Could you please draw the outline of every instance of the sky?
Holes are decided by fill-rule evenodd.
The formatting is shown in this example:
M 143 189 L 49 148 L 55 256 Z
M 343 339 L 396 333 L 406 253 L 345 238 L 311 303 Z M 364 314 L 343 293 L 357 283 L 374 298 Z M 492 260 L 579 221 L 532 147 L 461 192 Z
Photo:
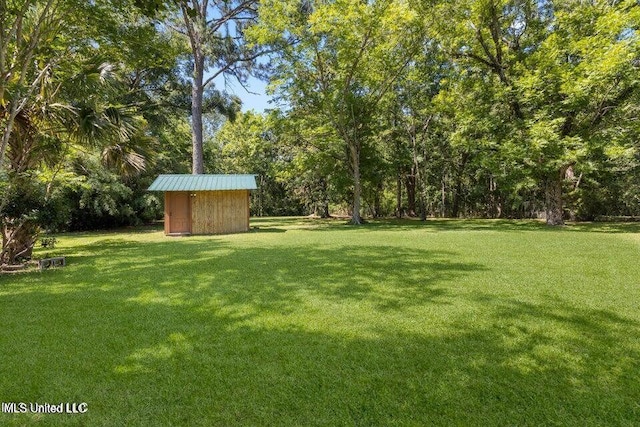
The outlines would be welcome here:
M 221 89 L 226 89 L 226 91 L 239 97 L 242 101 L 242 111 L 245 112 L 251 110 L 261 113 L 266 109 L 275 108 L 275 104 L 269 104 L 268 102 L 270 98 L 266 93 L 266 87 L 267 83 L 258 79 L 251 77 L 248 82 L 247 88 L 253 93 L 246 92 L 248 91 L 231 78 L 227 79 L 226 86 L 223 78 L 215 79 L 216 88 Z

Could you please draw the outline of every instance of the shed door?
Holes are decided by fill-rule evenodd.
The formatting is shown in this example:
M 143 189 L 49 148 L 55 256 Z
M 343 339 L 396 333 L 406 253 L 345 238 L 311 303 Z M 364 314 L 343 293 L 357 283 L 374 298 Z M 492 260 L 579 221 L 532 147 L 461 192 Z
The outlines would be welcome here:
M 169 220 L 170 224 L 169 229 L 169 233 L 187 233 L 191 232 L 191 223 L 190 200 L 189 192 L 169 192 Z

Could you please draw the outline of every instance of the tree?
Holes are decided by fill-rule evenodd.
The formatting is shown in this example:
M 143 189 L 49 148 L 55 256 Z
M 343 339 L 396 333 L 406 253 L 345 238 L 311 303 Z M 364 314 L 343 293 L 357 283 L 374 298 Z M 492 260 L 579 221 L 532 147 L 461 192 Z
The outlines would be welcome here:
M 283 143 L 283 134 L 276 131 L 276 116 L 259 114 L 250 111 L 245 113 L 241 113 L 234 122 L 226 121 L 215 135 L 214 144 L 220 151 L 217 171 L 228 173 L 247 173 L 257 175 L 258 189 L 252 196 L 252 209 L 254 214 L 258 216 L 273 215 L 301 215 L 303 207 L 298 196 L 295 192 L 290 192 L 289 178 L 287 171 L 294 158 L 286 143 Z
M 634 30 L 638 21 L 638 5 L 634 1 L 611 2 L 492 0 L 469 0 L 455 3 L 441 2 L 432 16 L 453 19 L 454 25 L 445 26 L 436 19 L 431 23 L 444 47 L 455 61 L 459 72 L 465 79 L 473 79 L 495 96 L 489 101 L 489 110 L 501 110 L 503 105 L 508 107 L 500 119 L 508 125 L 509 130 L 494 135 L 503 155 L 522 163 L 544 192 L 547 224 L 562 226 L 564 213 L 563 193 L 568 171 L 576 165 L 587 160 L 606 141 L 593 137 L 608 125 L 613 110 L 624 110 L 637 90 L 637 71 L 634 63 L 638 55 L 638 38 Z M 475 116 L 480 123 L 484 118 Z
M 247 43 L 244 36 L 246 28 L 256 21 L 257 15 L 258 0 L 226 0 L 222 1 L 196 0 L 177 0 L 181 22 L 174 19 L 168 20 L 168 27 L 188 38 L 191 51 L 192 72 L 191 81 L 192 88 L 191 95 L 192 143 L 192 173 L 197 174 L 204 173 L 203 140 L 203 108 L 205 104 L 205 95 L 208 89 L 214 86 L 214 80 L 221 75 L 233 77 L 244 86 L 249 74 L 257 68 L 255 61 L 264 51 Z M 212 105 L 223 113 L 233 116 L 233 103 L 228 102 L 223 92 L 213 90 L 211 100 L 219 100 Z
M 95 27 L 95 22 L 112 22 L 112 15 L 124 16 L 128 5 L 123 3 L 116 7 L 61 0 L 48 2 L 44 5 L 27 2 L 22 9 L 11 3 L 9 13 L 2 15 L 2 29 L 9 38 L 3 38 L 2 51 L 12 60 L 3 62 L 2 89 L 2 104 L 3 134 L 6 139 L 2 154 L 5 183 L 0 208 L 3 243 L 0 259 L 1 264 L 12 264 L 30 256 L 36 236 L 52 210 L 58 207 L 52 205 L 53 184 L 59 176 L 69 177 L 70 165 L 80 152 L 91 152 L 106 165 L 117 168 L 122 177 L 145 168 L 144 146 L 149 146 L 150 139 L 144 132 L 146 122 L 135 105 L 124 102 L 129 93 L 116 68 L 103 59 L 108 50 L 103 47 L 105 33 L 116 32 L 121 28 Z M 7 21 L 13 29 L 6 33 Z
M 18 116 L 33 103 L 43 82 L 60 61 L 67 56 L 65 44 L 54 43 L 62 29 L 71 30 L 74 23 L 65 19 L 76 2 L 61 0 L 48 0 L 44 2 L 33 0 L 18 1 L 14 0 L 0 0 L 0 126 L 2 133 L 0 144 L 0 171 L 3 167 L 6 151 Z
M 413 216 L 418 214 L 424 220 L 428 214 L 427 203 L 429 188 L 434 185 L 428 177 L 434 175 L 440 177 L 442 171 L 446 168 L 442 161 L 444 157 L 441 149 L 446 140 L 438 130 L 443 122 L 444 112 L 438 109 L 434 100 L 439 94 L 442 83 L 448 76 L 450 63 L 432 40 L 426 34 L 420 42 L 421 47 L 414 59 L 394 85 L 393 92 L 387 96 L 380 112 L 379 122 L 383 124 L 382 136 L 385 140 L 385 151 L 395 172 L 396 190 L 396 204 L 395 213 L 399 218 L 404 213 Z M 403 203 L 403 194 L 406 194 L 406 203 Z
M 261 4 L 261 27 L 252 33 L 260 43 L 282 44 L 283 40 L 293 37 L 297 42 L 279 56 L 277 80 L 281 83 L 279 88 L 294 108 L 318 111 L 331 123 L 344 146 L 345 158 L 352 175 L 352 224 L 362 224 L 361 211 L 362 185 L 361 154 L 372 133 L 372 120 L 383 97 L 392 87 L 394 82 L 411 61 L 416 51 L 416 13 L 403 1 L 387 1 L 285 2 L 267 1 Z
M 55 75 L 39 88 L 40 98 L 28 109 L 23 109 L 16 119 L 6 151 L 8 186 L 5 202 L 0 210 L 3 236 L 3 244 L 0 260 L 1 264 L 13 264 L 30 257 L 32 248 L 49 206 L 52 182 L 65 167 L 72 155 L 82 147 L 89 150 L 95 150 L 96 154 L 105 164 L 118 167 L 121 175 L 127 175 L 130 170 L 139 171 L 145 168 L 145 158 L 141 153 L 140 146 L 147 140 L 141 132 L 145 122 L 130 107 L 111 104 L 100 90 L 109 72 L 101 67 L 92 66 L 82 70 L 75 76 L 67 78 L 60 69 L 62 79 L 58 80 Z M 85 97 L 81 102 L 77 96 L 78 89 Z
M 274 124 L 273 131 L 276 136 L 281 152 L 280 156 L 284 163 L 279 171 L 279 178 L 284 182 L 286 189 L 305 205 L 306 213 L 312 214 L 325 218 L 330 218 L 330 203 L 351 203 L 346 193 L 349 186 L 349 174 L 344 159 L 344 152 L 334 128 L 324 120 L 324 116 L 313 111 L 297 108 L 284 113 L 275 110 L 270 116 Z

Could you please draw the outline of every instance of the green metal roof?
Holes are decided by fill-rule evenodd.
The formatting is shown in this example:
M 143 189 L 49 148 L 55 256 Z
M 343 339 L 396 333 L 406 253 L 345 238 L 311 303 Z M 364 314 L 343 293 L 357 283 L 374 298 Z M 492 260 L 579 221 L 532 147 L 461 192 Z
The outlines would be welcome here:
M 158 177 L 147 190 L 150 191 L 208 191 L 231 190 L 250 190 L 257 189 L 255 175 L 241 174 L 201 174 L 197 175 L 177 174 L 158 175 Z

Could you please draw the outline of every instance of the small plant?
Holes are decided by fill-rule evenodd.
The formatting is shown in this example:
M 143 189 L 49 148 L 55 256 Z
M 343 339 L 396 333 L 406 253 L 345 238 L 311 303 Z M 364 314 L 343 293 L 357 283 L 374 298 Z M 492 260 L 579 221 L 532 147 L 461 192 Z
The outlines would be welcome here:
M 41 247 L 47 248 L 51 248 L 51 249 L 55 248 L 55 244 L 57 243 L 57 238 L 52 236 L 48 236 L 50 237 L 43 237 L 40 239 L 40 243 Z

